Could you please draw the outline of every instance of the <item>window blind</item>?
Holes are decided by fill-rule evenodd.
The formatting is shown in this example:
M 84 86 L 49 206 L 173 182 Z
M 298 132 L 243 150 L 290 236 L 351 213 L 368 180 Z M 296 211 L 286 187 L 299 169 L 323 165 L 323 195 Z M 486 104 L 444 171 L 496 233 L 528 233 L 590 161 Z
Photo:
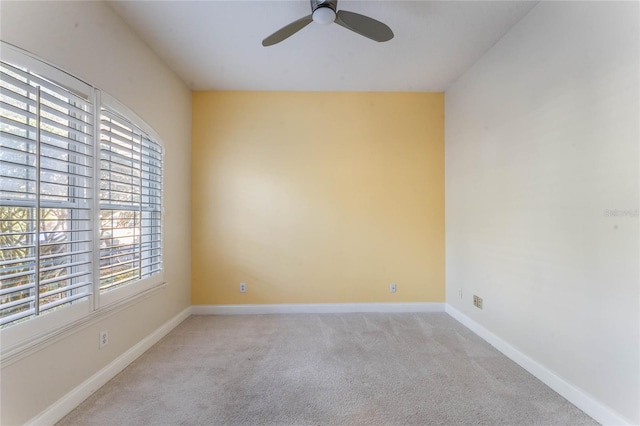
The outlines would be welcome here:
M 1 42 L 0 59 L 0 326 L 3 338 L 9 336 L 11 342 L 24 342 L 35 333 L 56 329 L 112 304 L 121 302 L 162 283 L 162 193 L 163 151 L 153 130 L 117 100 L 69 74 Z M 49 320 L 28 321 L 53 311 L 60 312 L 49 316 Z M 9 327 L 27 321 L 24 327 Z
M 124 285 L 132 281 L 148 277 L 160 271 L 162 266 L 161 215 L 162 199 L 162 147 L 151 139 L 145 132 L 125 118 L 107 107 L 102 107 L 100 119 L 100 291 L 104 292 Z
M 0 325 L 18 322 L 89 297 L 92 287 L 92 217 L 94 108 L 90 100 L 41 76 L 5 62 L 0 62 Z

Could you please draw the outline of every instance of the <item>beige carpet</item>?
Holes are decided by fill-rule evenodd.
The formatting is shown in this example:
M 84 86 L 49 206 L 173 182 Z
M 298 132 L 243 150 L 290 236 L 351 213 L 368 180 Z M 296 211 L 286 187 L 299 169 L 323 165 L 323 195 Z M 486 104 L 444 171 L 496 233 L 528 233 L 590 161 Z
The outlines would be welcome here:
M 593 420 L 446 314 L 325 314 L 317 315 L 192 316 L 61 421 L 62 425 L 327 425 L 473 425 L 523 424 L 556 425 L 596 424 Z

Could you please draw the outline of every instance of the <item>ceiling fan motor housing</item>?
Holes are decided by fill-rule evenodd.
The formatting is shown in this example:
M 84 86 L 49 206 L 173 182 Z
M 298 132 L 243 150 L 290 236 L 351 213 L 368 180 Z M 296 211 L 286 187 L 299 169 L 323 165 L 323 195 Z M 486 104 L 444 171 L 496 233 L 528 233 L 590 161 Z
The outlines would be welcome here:
M 319 24 L 326 25 L 331 23 L 335 21 L 336 15 L 337 4 L 337 0 L 311 0 L 312 16 L 313 21 Z
M 315 12 L 317 8 L 323 7 L 327 7 L 331 8 L 334 12 L 337 12 L 337 0 L 310 0 L 311 4 L 312 12 Z

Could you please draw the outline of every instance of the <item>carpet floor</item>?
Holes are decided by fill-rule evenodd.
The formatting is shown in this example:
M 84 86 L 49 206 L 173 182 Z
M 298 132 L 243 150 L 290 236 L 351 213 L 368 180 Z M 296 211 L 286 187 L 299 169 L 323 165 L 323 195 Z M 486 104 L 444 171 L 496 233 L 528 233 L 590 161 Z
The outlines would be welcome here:
M 191 316 L 58 423 L 61 425 L 434 425 L 577 425 L 598 423 L 445 313 L 422 314 L 353 314 L 226 316 Z

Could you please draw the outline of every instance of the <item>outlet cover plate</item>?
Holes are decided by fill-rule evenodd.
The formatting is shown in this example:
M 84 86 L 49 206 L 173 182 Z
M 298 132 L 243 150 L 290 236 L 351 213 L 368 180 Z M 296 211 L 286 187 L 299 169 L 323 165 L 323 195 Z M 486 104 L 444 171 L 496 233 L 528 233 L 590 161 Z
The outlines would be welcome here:
M 99 349 L 101 349 L 106 346 L 108 345 L 108 341 L 109 339 L 107 330 L 104 330 L 99 333 Z

